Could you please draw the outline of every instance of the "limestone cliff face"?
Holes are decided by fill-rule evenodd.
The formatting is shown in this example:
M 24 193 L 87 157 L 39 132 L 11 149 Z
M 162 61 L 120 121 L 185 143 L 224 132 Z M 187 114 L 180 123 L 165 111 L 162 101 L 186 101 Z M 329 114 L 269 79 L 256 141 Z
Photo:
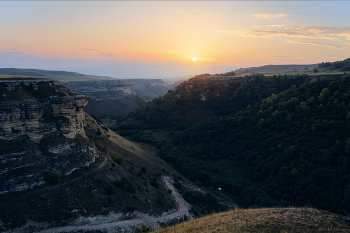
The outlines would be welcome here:
M 129 95 L 136 95 L 132 85 L 124 81 L 118 80 L 106 80 L 104 81 L 89 81 L 71 82 L 63 83 L 67 86 L 73 89 L 80 94 L 84 94 L 92 99 L 97 100 L 118 99 L 122 99 Z
M 83 107 L 88 103 L 88 98 L 69 90 L 60 83 L 47 80 L 26 80 L 0 80 L 2 88 L 8 90 L 2 96 L 0 100 L 0 139 L 12 140 L 19 136 L 28 135 L 34 142 L 39 142 L 44 135 L 54 132 L 60 131 L 68 138 L 72 139 L 77 135 L 85 136 L 84 129 L 84 116 Z M 31 92 L 37 92 L 37 94 L 45 94 L 37 98 L 33 97 Z M 52 92 L 50 96 L 50 91 Z
M 68 82 L 64 84 L 73 89 L 80 94 L 84 94 L 91 98 L 91 99 L 84 109 L 86 113 L 98 115 L 99 117 L 105 116 L 120 116 L 128 114 L 131 111 L 135 110 L 142 104 L 146 101 L 135 92 L 131 84 L 121 80 L 104 80 L 100 81 L 86 81 Z
M 28 79 L 0 79 L 0 86 L 0 194 L 4 194 L 19 191 L 24 191 L 30 188 L 44 184 L 43 175 L 45 171 L 54 171 L 61 175 L 68 175 L 76 170 L 93 163 L 98 156 L 98 154 L 93 144 L 86 137 L 84 129 L 84 124 L 85 114 L 82 108 L 88 103 L 88 99 L 85 95 L 80 95 L 58 82 L 46 79 L 26 78 Z
M 142 96 L 147 100 L 150 101 L 154 98 L 159 97 L 157 96 L 162 96 L 167 93 L 168 89 L 165 85 L 163 80 L 159 79 L 125 79 L 128 83 L 132 84 L 133 87 L 135 91 L 136 92 Z

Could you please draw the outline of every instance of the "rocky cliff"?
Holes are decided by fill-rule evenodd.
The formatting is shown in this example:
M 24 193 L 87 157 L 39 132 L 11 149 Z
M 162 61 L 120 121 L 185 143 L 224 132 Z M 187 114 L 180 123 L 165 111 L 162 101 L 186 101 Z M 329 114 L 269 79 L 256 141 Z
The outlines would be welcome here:
M 107 80 L 103 81 L 87 81 L 73 82 L 69 82 L 63 83 L 67 86 L 73 89 L 77 92 L 82 94 L 82 93 L 88 96 L 92 99 L 96 100 L 117 99 L 121 99 L 128 95 L 136 95 L 131 84 L 124 81 L 118 80 Z
M 95 161 L 98 155 L 93 143 L 87 139 L 84 129 L 84 124 L 85 114 L 82 108 L 88 103 L 88 99 L 85 95 L 80 95 L 60 83 L 48 79 L 30 78 L 0 79 L 0 190 L 0 194 L 11 194 L 12 192 L 23 191 L 45 183 L 44 178 L 45 171 L 52 171 L 61 176 L 68 175 L 79 168 L 84 167 Z
M 122 80 L 106 80 L 102 81 L 86 81 L 68 82 L 64 84 L 73 89 L 80 94 L 84 94 L 90 97 L 91 99 L 84 109 L 84 111 L 88 113 L 97 115 L 101 117 L 106 117 L 124 115 L 138 108 L 142 104 L 147 102 L 135 92 L 132 84 Z
M 159 96 L 162 96 L 167 93 L 168 89 L 165 85 L 163 80 L 161 79 L 125 79 L 125 81 L 133 85 L 134 90 L 144 98 L 149 101 Z

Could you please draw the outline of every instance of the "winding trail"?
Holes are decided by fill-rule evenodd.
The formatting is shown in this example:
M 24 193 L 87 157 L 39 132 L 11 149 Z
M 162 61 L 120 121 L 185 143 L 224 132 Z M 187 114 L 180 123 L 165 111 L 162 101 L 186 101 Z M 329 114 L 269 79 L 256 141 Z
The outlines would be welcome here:
M 94 224 L 96 225 L 91 224 L 72 226 L 66 226 L 48 229 L 40 231 L 40 233 L 51 233 L 68 232 L 80 230 L 101 230 L 109 232 L 114 232 L 120 229 L 129 229 L 135 226 L 139 226 L 144 225 L 152 227 L 154 229 L 159 227 L 159 224 L 156 222 L 161 222 L 165 221 L 179 217 L 183 217 L 185 215 L 190 216 L 189 212 L 190 206 L 182 197 L 176 190 L 172 183 L 173 179 L 167 176 L 162 176 L 162 180 L 164 184 L 168 189 L 172 190 L 172 195 L 177 203 L 177 207 L 175 212 L 168 214 L 164 214 L 159 217 L 155 217 L 142 213 L 136 213 L 135 218 L 133 219 L 112 222 L 108 223 L 100 224 Z

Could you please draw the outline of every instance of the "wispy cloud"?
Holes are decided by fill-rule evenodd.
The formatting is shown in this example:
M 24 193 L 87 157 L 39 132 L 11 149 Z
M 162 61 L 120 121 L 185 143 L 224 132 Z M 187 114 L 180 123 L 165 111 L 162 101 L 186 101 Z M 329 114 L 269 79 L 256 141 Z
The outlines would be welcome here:
M 85 48 L 78 48 L 81 50 L 94 51 L 104 51 L 106 50 L 99 49 Z
M 191 9 L 194 11 L 200 12 L 198 11 L 207 12 L 211 12 L 211 10 L 207 9 Z
M 337 45 L 327 44 L 314 42 L 312 41 L 293 41 L 289 40 L 286 42 L 290 43 L 301 44 L 307 44 L 319 46 L 325 46 L 327 47 L 336 49 L 343 48 L 343 46 Z
M 183 53 L 185 52 L 179 51 L 170 50 L 158 49 L 163 52 L 174 53 Z
M 291 57 L 285 56 L 270 55 L 261 55 L 261 57 L 265 57 L 275 59 L 291 59 Z
M 254 14 L 254 17 L 258 18 L 269 19 L 274 19 L 284 17 L 287 15 L 285 14 Z
M 264 38 L 281 36 L 288 37 L 304 38 L 313 39 L 339 40 L 345 37 L 346 40 L 350 40 L 350 26 L 346 27 L 334 27 L 312 26 L 302 26 L 280 25 L 266 25 L 264 26 L 257 26 L 253 29 L 233 31 L 229 30 L 215 30 L 216 34 L 227 35 L 238 35 L 246 37 L 266 37 Z
M 113 53 L 103 52 L 101 52 L 100 55 L 107 58 L 109 57 L 113 57 L 114 56 Z
M 350 45 L 350 43 L 344 43 L 342 44 L 349 45 Z

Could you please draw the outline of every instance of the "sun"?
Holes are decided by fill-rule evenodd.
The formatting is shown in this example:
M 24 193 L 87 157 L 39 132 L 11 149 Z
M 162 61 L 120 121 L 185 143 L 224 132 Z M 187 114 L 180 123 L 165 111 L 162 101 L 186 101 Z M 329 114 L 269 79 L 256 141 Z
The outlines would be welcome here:
M 192 61 L 196 61 L 197 59 L 197 57 L 192 57 L 192 59 L 191 57 Z

